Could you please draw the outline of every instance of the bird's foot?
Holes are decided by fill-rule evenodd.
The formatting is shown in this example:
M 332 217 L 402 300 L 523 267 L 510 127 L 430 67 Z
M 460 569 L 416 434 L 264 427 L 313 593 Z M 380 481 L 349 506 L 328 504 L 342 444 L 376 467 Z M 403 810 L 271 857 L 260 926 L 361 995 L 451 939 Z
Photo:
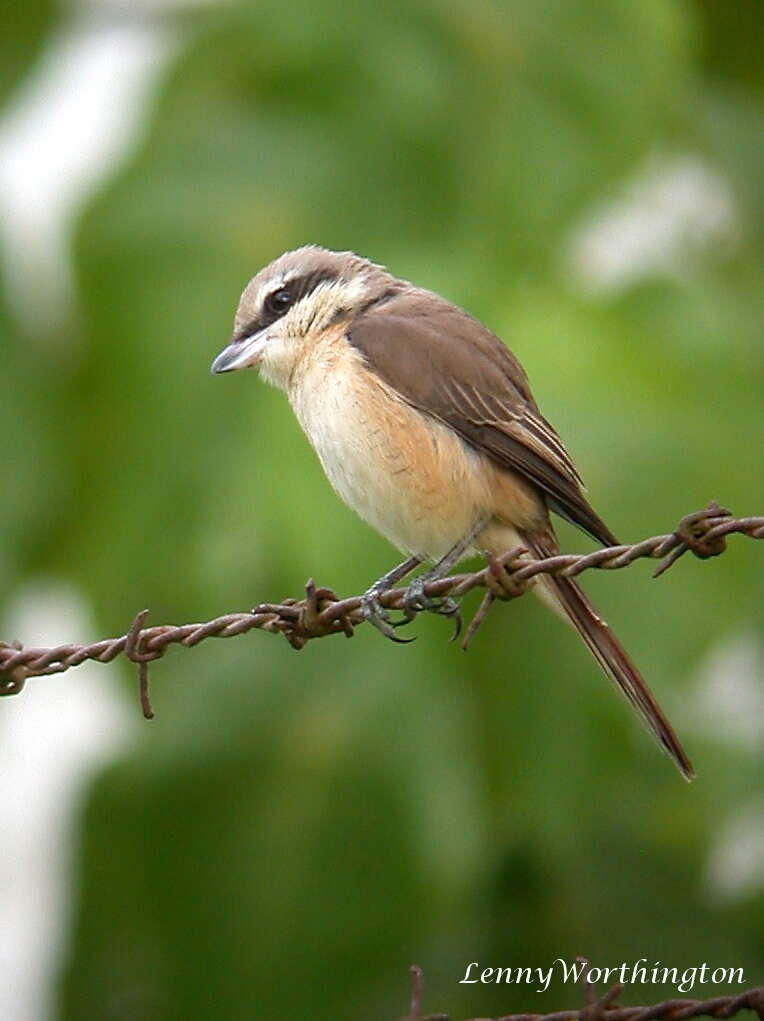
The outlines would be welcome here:
M 460 606 L 454 599 L 448 596 L 432 597 L 426 593 L 425 587 L 428 582 L 437 580 L 437 576 L 426 573 L 415 578 L 408 587 L 404 599 L 404 612 L 408 620 L 413 619 L 417 613 L 425 611 L 455 619 L 456 627 L 454 638 L 460 633 L 462 624 Z
M 407 623 L 411 619 L 407 617 L 399 621 L 393 621 L 387 609 L 382 605 L 380 596 L 392 586 L 375 583 L 362 595 L 360 611 L 364 619 L 370 623 L 386 637 L 395 643 L 405 644 L 415 640 L 414 638 L 401 638 L 396 635 L 395 628 Z

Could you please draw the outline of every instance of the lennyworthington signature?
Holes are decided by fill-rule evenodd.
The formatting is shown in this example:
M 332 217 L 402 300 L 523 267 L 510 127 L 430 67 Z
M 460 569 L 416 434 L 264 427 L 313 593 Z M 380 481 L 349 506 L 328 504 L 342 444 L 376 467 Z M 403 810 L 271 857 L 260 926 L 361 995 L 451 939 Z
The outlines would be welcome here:
M 459 980 L 459 984 L 500 984 L 533 985 L 537 992 L 546 992 L 556 974 L 565 983 L 579 984 L 583 981 L 596 985 L 602 983 L 669 985 L 681 993 L 688 993 L 698 985 L 712 984 L 717 985 L 745 984 L 743 967 L 712 967 L 706 963 L 684 968 L 664 966 L 658 960 L 651 965 L 645 957 L 633 963 L 624 962 L 619 965 L 606 967 L 594 966 L 585 961 L 568 962 L 558 957 L 547 967 L 530 967 L 518 966 L 486 967 L 475 961 L 468 964 L 463 977 Z

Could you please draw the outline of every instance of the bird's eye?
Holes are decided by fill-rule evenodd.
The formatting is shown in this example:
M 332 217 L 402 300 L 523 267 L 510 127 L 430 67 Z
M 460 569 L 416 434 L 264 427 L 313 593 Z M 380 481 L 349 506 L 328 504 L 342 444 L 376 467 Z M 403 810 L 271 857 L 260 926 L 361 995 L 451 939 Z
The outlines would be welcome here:
M 293 298 L 291 289 L 287 287 L 282 287 L 269 294 L 265 300 L 265 304 L 268 312 L 277 316 L 283 315 L 292 304 Z

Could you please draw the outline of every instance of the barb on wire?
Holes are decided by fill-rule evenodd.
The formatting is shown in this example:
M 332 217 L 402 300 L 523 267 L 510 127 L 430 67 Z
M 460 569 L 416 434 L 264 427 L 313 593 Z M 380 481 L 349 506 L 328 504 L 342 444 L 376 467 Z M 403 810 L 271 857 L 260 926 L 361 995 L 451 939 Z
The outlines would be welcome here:
M 625 986 L 618 982 L 599 997 L 588 977 L 588 961 L 580 956 L 577 961 L 585 966 L 582 979 L 585 1002 L 584 1008 L 559 1011 L 547 1014 L 521 1013 L 504 1015 L 494 1018 L 474 1018 L 467 1021 L 688 1021 L 695 1018 L 706 1017 L 718 1019 L 729 1019 L 744 1011 L 751 1011 L 764 1021 L 764 986 L 752 988 L 738 994 L 701 1000 L 691 999 L 671 999 L 647 1006 L 618 1006 L 616 1002 Z M 449 1015 L 441 1013 L 422 1015 L 424 984 L 422 969 L 416 965 L 411 967 L 411 1000 L 410 1013 L 401 1021 L 449 1021 Z
M 107 663 L 122 654 L 138 666 L 141 704 L 145 718 L 153 718 L 148 686 L 148 667 L 151 662 L 162 657 L 169 646 L 176 643 L 190 648 L 211 637 L 228 638 L 257 629 L 282 634 L 295 649 L 301 649 L 311 639 L 338 633 L 352 638 L 355 628 L 364 621 L 361 596 L 339 599 L 331 589 L 318 587 L 309 579 L 304 599 L 286 599 L 280 603 L 261 603 L 249 612 L 229 613 L 204 623 L 143 627 L 149 611 L 141 610 L 124 636 L 84 644 L 68 644 L 50 648 L 23 648 L 19 642 L 0 642 L 0 695 L 20 694 L 28 677 L 58 674 L 88 661 Z M 475 572 L 451 575 L 422 585 L 424 595 L 432 599 L 461 597 L 474 589 L 485 589 L 483 600 L 467 630 L 462 644 L 465 649 L 495 599 L 508 600 L 522 595 L 531 587 L 534 577 L 543 573 L 572 577 L 590 569 L 623 569 L 642 557 L 661 560 L 653 575 L 660 576 L 688 550 L 701 559 L 718 555 L 726 549 L 726 536 L 735 533 L 754 539 L 764 539 L 764 516 L 737 518 L 713 501 L 707 508 L 684 517 L 675 531 L 633 544 L 608 547 L 585 555 L 563 554 L 535 560 L 519 547 L 497 557 L 489 557 L 486 567 Z M 406 588 L 394 588 L 380 595 L 380 604 L 387 610 L 404 610 L 410 619 L 427 609 L 405 605 Z

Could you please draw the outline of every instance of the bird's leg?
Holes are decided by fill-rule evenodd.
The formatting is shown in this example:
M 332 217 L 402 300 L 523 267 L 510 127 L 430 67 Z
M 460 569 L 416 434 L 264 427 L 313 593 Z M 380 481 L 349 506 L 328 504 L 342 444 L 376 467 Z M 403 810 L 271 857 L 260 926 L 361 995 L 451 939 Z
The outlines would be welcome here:
M 408 587 L 404 600 L 404 612 L 409 619 L 413 618 L 417 612 L 426 611 L 434 612 L 446 616 L 457 617 L 457 633 L 460 629 L 459 606 L 451 597 L 433 598 L 425 594 L 426 583 L 438 580 L 446 576 L 463 557 L 472 544 L 477 535 L 482 531 L 488 521 L 482 517 L 470 531 L 463 536 L 431 569 L 413 579 Z
M 364 619 L 373 624 L 380 632 L 393 641 L 402 642 L 410 641 L 412 639 L 400 639 L 395 635 L 394 626 L 387 611 L 380 602 L 380 596 L 391 589 L 422 562 L 420 557 L 413 556 L 386 573 L 373 584 L 363 595 L 360 609 Z

